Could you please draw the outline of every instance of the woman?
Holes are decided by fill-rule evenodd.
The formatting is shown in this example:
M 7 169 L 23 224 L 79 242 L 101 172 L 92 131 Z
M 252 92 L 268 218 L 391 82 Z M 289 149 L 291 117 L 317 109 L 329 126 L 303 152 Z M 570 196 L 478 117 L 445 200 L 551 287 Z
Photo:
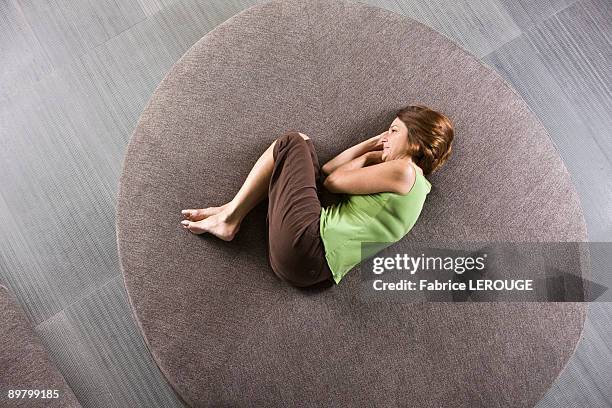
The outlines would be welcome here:
M 450 156 L 454 132 L 452 123 L 446 116 L 425 106 L 411 105 L 398 111 L 388 130 L 347 149 L 320 168 L 313 144 L 308 136 L 291 130 L 273 142 L 258 160 L 233 200 L 223 206 L 183 210 L 183 227 L 196 234 L 208 232 L 226 241 L 233 239 L 247 213 L 267 196 L 269 200 L 267 220 L 268 234 L 268 259 L 273 270 L 280 278 L 297 287 L 305 287 L 324 282 L 338 284 L 345 274 L 370 254 L 361 255 L 361 242 L 394 243 L 407 234 L 416 222 L 432 185 L 425 177 L 439 168 Z M 332 193 L 342 193 L 347 195 L 340 203 L 327 207 L 321 207 L 317 187 L 321 184 Z

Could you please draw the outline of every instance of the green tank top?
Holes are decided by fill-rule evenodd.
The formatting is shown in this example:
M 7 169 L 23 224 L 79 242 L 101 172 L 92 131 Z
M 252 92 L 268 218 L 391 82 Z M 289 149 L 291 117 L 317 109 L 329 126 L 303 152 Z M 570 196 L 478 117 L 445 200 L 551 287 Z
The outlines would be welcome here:
M 347 195 L 338 203 L 321 209 L 320 224 L 320 234 L 324 245 L 326 258 L 336 284 L 355 266 L 362 261 L 361 242 L 372 242 L 389 243 L 382 247 L 378 247 L 378 251 L 398 241 L 408 233 L 416 222 L 420 214 L 427 195 L 431 190 L 431 184 L 417 169 L 414 163 L 416 175 L 416 180 L 410 191 L 404 195 L 388 192 L 360 195 Z M 363 260 L 375 254 L 364 254 Z

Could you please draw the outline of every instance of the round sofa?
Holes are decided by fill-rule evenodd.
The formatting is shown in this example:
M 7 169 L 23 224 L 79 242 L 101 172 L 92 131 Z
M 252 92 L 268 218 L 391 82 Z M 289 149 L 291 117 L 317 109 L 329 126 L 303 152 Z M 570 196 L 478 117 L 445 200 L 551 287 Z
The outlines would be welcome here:
M 573 302 L 369 302 L 361 296 L 358 272 L 349 272 L 338 286 L 314 290 L 295 288 L 276 278 L 266 260 L 266 199 L 246 217 L 236 238 L 228 243 L 208 234 L 195 235 L 180 227 L 181 209 L 218 206 L 232 199 L 262 151 L 290 128 L 310 136 L 322 164 L 353 144 L 386 130 L 398 108 L 415 103 L 427 105 L 448 115 L 456 126 L 452 159 L 428 178 L 433 186 L 416 226 L 394 248 L 399 251 L 410 242 L 443 240 L 447 241 L 568 242 L 588 240 L 578 195 L 549 135 L 525 102 L 501 76 L 443 35 L 414 20 L 377 7 L 342 0 L 303 2 L 292 0 L 261 3 L 243 11 L 216 27 L 190 48 L 170 70 L 150 98 L 131 137 L 123 165 L 117 204 L 117 238 L 121 267 L 134 316 L 156 363 L 180 398 L 191 407 L 367 407 L 533 407 L 554 382 L 574 350 L 582 332 L 587 303 Z

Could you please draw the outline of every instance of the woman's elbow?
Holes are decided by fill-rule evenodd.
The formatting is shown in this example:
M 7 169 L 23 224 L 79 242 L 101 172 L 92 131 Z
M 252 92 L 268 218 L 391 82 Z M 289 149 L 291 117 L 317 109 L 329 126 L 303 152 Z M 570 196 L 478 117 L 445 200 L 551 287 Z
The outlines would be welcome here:
M 321 167 L 321 170 L 325 176 L 329 176 L 331 174 L 331 170 L 329 164 L 329 162 L 325 164 Z
M 330 175 L 326 177 L 323 183 L 323 187 L 328 191 L 332 193 L 336 193 L 334 182 L 332 175 Z

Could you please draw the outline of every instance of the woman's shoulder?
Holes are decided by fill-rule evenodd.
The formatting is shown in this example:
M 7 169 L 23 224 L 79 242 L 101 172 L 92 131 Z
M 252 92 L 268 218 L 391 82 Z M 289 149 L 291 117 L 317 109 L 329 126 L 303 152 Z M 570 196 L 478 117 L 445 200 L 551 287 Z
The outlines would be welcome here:
M 412 189 L 416 181 L 417 175 L 416 165 L 414 165 L 412 161 L 404 159 L 393 160 L 396 171 L 399 176 L 398 190 L 394 193 L 401 195 L 405 195 L 409 193 Z
M 431 188 L 431 184 L 425 177 L 423 171 L 415 162 L 410 159 L 398 159 L 396 165 L 402 172 L 402 188 L 395 194 L 402 196 L 409 195 L 414 189 L 417 184 L 421 181 L 425 184 L 428 192 Z

